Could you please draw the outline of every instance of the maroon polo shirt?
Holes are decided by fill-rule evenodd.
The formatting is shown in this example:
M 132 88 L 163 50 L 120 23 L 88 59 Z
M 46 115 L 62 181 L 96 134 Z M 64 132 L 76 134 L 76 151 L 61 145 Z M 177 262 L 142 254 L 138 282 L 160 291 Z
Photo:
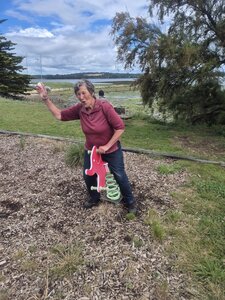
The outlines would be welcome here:
M 115 130 L 124 129 L 125 127 L 124 123 L 113 107 L 108 101 L 96 99 L 95 105 L 93 109 L 89 111 L 80 103 L 68 108 L 61 111 L 61 121 L 67 121 L 80 119 L 81 126 L 86 138 L 85 148 L 90 151 L 94 145 L 98 147 L 107 144 L 113 135 Z M 110 153 L 118 149 L 116 142 L 106 153 Z

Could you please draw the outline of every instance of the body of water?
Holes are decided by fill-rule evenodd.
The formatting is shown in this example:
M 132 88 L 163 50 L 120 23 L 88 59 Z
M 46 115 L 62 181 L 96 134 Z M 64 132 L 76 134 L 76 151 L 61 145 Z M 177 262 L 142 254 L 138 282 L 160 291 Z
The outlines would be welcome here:
M 120 82 L 132 82 L 136 79 L 134 78 L 95 78 L 91 78 L 87 80 L 89 80 L 93 83 L 97 83 L 106 84 Z M 31 83 L 37 83 L 41 81 L 42 82 L 56 82 L 69 83 L 73 83 L 73 84 L 83 79 L 49 79 L 41 78 L 39 79 L 33 79 L 32 78 Z

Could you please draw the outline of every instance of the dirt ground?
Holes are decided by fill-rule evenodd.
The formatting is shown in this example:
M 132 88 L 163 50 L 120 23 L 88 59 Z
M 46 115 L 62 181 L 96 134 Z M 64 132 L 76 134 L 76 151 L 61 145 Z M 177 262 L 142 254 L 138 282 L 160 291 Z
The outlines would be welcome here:
M 177 207 L 169 194 L 178 189 L 186 180 L 185 171 L 165 176 L 158 173 L 156 167 L 163 162 L 169 164 L 173 160 L 157 160 L 146 156 L 129 153 L 124 153 L 126 169 L 138 204 L 138 217 L 128 221 L 125 208 L 121 204 L 117 205 L 104 201 L 97 207 L 90 210 L 83 209 L 83 203 L 87 197 L 80 167 L 73 169 L 65 165 L 65 152 L 61 151 L 65 145 L 61 142 L 38 138 L 1 135 L 0 140 L 0 219 L 1 223 L 0 232 L 0 299 L 20 300 L 43 299 L 91 300 L 124 299 L 156 300 L 165 299 L 191 299 L 187 278 L 175 268 L 176 256 L 172 254 L 166 255 L 165 248 L 169 243 L 169 238 L 160 242 L 153 238 L 150 228 L 146 221 L 149 209 L 153 209 L 162 214 Z

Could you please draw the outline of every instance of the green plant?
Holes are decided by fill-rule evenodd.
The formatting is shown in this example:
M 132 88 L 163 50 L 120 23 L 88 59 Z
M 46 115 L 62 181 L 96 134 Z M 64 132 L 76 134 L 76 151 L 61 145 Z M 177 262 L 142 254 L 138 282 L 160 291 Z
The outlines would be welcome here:
M 65 245 L 60 244 L 55 246 L 51 249 L 51 251 L 53 256 L 54 264 L 49 268 L 49 272 L 50 276 L 57 277 L 55 278 L 69 277 L 75 272 L 77 271 L 79 267 L 83 264 L 82 251 L 82 247 L 75 243 L 71 243 L 73 244 Z
M 220 125 L 222 124 L 218 125 L 212 125 L 211 127 L 212 131 L 213 129 L 214 131 L 217 135 L 221 135 L 221 136 L 225 137 L 225 125 Z
M 151 230 L 153 234 L 153 237 L 159 240 L 160 241 L 162 241 L 165 235 L 165 231 L 163 225 L 158 221 L 153 221 L 151 224 Z
M 127 213 L 125 216 L 126 219 L 130 221 L 137 219 L 136 218 L 135 214 L 133 213 Z
M 194 270 L 195 274 L 200 278 L 200 280 L 206 281 L 210 281 L 214 283 L 216 283 L 225 282 L 225 270 L 224 263 L 214 258 L 206 257 L 208 258 L 202 258 L 201 260 L 196 266 Z
M 134 288 L 134 284 L 131 282 L 129 281 L 125 283 L 125 285 L 128 290 L 132 290 Z
M 25 68 L 22 66 L 23 56 L 16 56 L 13 50 L 16 44 L 11 41 L 12 40 L 7 40 L 7 38 L 0 34 L 0 63 L 1 67 L 0 86 L 0 95 L 6 97 L 24 94 L 28 89 L 31 78 L 32 77 L 22 72 Z M 1 19 L 0 24 L 6 21 L 6 19 Z
M 207 299 L 224 299 L 224 293 L 225 272 L 224 257 L 224 237 L 225 233 L 224 220 L 225 211 L 224 200 L 225 196 L 224 181 L 225 176 L 224 169 L 218 166 L 206 165 L 186 162 L 185 167 L 190 175 L 190 180 L 186 185 L 181 188 L 179 192 L 173 193 L 173 197 L 179 205 L 179 210 L 174 214 L 170 211 L 165 216 L 165 221 L 167 222 L 169 229 L 166 234 L 170 234 L 174 230 L 179 228 L 179 234 L 173 235 L 172 252 L 176 251 L 178 254 L 178 265 L 183 270 L 187 270 L 193 274 L 193 280 L 202 290 L 202 298 Z M 180 211 L 180 218 L 178 213 Z
M 51 143 L 53 144 L 53 153 L 57 154 L 55 153 L 65 152 L 67 148 L 66 147 L 65 143 L 63 142 L 59 142 L 55 143 Z
M 210 198 L 209 195 L 210 194 L 217 198 L 219 197 L 225 199 L 225 186 L 224 182 L 221 182 L 209 180 L 206 181 L 204 180 L 202 181 L 196 181 L 197 190 L 200 195 L 204 198 Z
M 72 167 L 81 166 L 83 164 L 83 160 L 84 150 L 83 145 L 76 144 L 72 144 L 67 150 L 65 156 L 65 161 L 66 165 Z
M 182 213 L 179 211 L 175 211 L 171 210 L 167 212 L 165 216 L 165 220 L 169 223 L 171 223 L 175 224 L 179 222 L 182 218 Z
M 14 253 L 13 257 L 15 260 L 19 260 L 25 257 L 26 255 L 25 251 L 21 249 L 18 249 L 20 250 L 16 250 L 18 251 Z
M 21 269 L 24 273 L 25 271 L 32 272 L 33 272 L 38 269 L 38 265 L 36 261 L 33 259 L 28 259 L 26 260 L 24 259 L 21 264 Z
M 22 135 L 20 135 L 19 140 L 19 146 L 21 150 L 24 150 L 25 148 L 25 144 L 26 140 L 24 136 Z
M 167 175 L 172 174 L 174 174 L 183 170 L 183 167 L 178 163 L 174 163 L 172 164 L 161 164 L 157 167 L 157 171 L 161 174 Z
M 164 239 L 165 235 L 166 234 L 165 229 L 162 223 L 161 219 L 156 210 L 152 209 L 151 208 L 148 212 L 147 216 L 145 220 L 145 222 L 148 226 L 149 225 L 151 233 L 152 233 L 153 238 L 154 238 L 157 240 L 161 241 Z
M 32 246 L 31 244 L 28 248 L 28 251 L 31 253 L 35 253 L 37 251 L 37 247 L 34 243 Z
M 143 240 L 136 236 L 134 236 L 132 240 L 133 243 L 136 248 L 138 248 L 142 247 L 144 243 L 143 244 Z

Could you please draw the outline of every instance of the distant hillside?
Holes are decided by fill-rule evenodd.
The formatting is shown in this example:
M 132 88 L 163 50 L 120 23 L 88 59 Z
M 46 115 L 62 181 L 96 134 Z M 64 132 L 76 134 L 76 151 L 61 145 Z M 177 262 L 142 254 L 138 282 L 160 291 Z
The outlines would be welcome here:
M 45 79 L 78 79 L 85 78 L 83 79 L 93 78 L 91 79 L 100 78 L 136 78 L 140 76 L 142 74 L 138 73 L 134 74 L 126 73 L 118 73 L 100 72 L 96 72 L 90 73 L 92 72 L 86 72 L 88 73 L 83 73 L 65 74 L 45 75 L 42 75 L 42 78 Z M 32 75 L 32 77 L 33 79 L 40 78 L 40 75 Z

